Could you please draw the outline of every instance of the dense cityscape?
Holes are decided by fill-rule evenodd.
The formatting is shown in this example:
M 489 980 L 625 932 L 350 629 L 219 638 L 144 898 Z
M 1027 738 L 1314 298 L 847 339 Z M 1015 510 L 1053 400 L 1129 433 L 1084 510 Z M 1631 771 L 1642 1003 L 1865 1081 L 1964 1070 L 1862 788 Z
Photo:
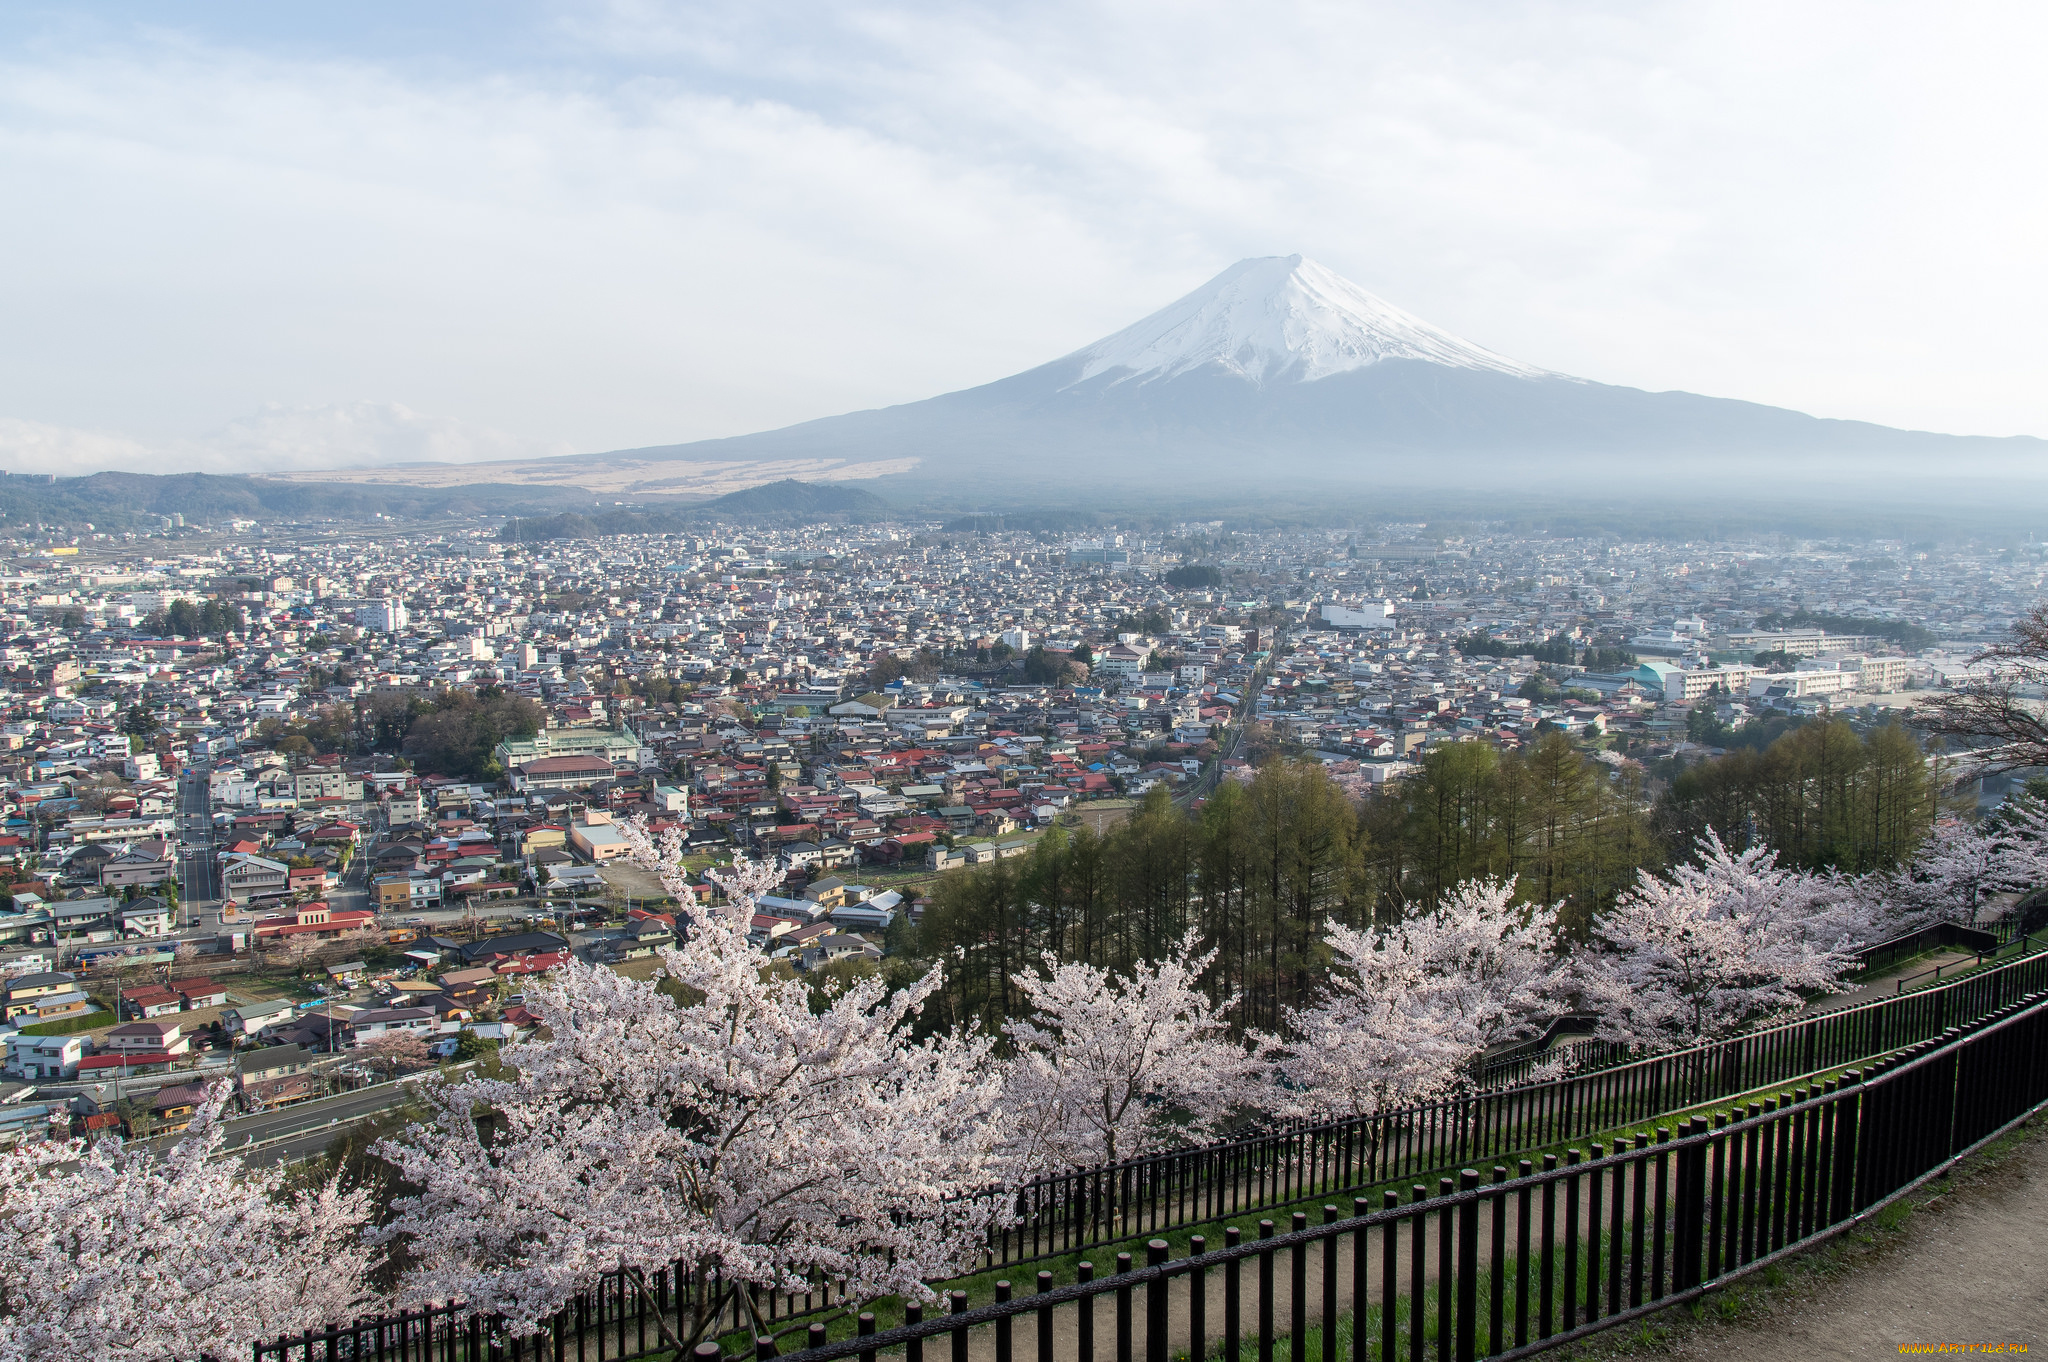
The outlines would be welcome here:
M 1509 753 L 1559 734 L 1648 811 L 1676 773 L 1758 732 L 1834 717 L 1868 731 L 1954 683 L 2037 595 L 2048 551 L 2028 546 L 1821 541 L 1686 543 L 1533 537 L 1414 523 L 1340 530 L 1238 531 L 1221 522 L 1076 536 L 986 529 L 973 521 L 832 525 L 520 543 L 495 527 L 355 534 L 311 527 L 27 537 L 7 544 L 6 855 L 7 1132 L 38 1139 L 60 1114 L 78 1129 L 177 1130 L 210 1076 L 233 1076 L 241 1110 L 265 1114 L 520 1034 L 522 981 L 566 957 L 644 961 L 677 932 L 676 903 L 622 858 L 621 822 L 679 831 L 700 871 L 740 853 L 770 859 L 782 876 L 759 920 L 761 950 L 802 970 L 886 957 L 940 889 L 940 876 L 1026 853 L 1049 829 L 1114 827 L 1156 788 L 1186 808 L 1273 757 L 1316 762 L 1352 799 L 1390 801 L 1442 747 L 1476 742 Z

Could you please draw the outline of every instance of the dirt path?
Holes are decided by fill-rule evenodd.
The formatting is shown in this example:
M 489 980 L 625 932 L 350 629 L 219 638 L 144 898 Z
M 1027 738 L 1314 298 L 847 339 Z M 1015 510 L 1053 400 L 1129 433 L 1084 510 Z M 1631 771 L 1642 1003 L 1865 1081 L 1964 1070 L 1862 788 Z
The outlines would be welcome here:
M 1918 958 L 1894 971 L 1866 982 L 1847 992 L 1825 996 L 1815 1000 L 1802 1010 L 1802 1016 L 1824 1013 L 1897 996 L 1899 979 L 1926 973 L 1937 967 L 1959 964 L 1977 958 L 1972 951 L 1947 951 L 1932 956 Z
M 1989 1353 L 2000 1344 L 2005 1354 L 2048 1351 L 2048 1120 L 2039 1119 L 2014 1153 L 1958 1180 L 1950 1190 L 1923 1193 L 1900 1227 L 1852 1235 L 1795 1266 L 1778 1287 L 1739 1287 L 1723 1301 L 1709 1301 L 1705 1323 L 1680 1322 L 1674 1329 L 1590 1341 L 1570 1356 L 1585 1359 L 1653 1356 L 1725 1362 L 1808 1362 L 1822 1358 L 1858 1362 L 1942 1351 Z
M 2043 1120 L 2015 1153 L 1988 1170 L 1966 1175 L 1910 1216 L 1898 1216 L 1908 1229 L 1878 1228 L 1816 1251 L 1788 1276 L 1774 1269 L 1706 1302 L 1703 1323 L 1623 1328 L 1559 1352 L 1562 1359 L 1656 1356 L 1765 1362 L 1896 1357 L 1909 1345 L 2023 1345 L 2031 1351 L 2048 1350 L 2048 1120 Z M 1278 1254 L 1274 1263 L 1274 1323 L 1279 1334 L 1322 1322 L 1324 1255 L 1319 1247 L 1303 1256 L 1301 1314 L 1293 1311 L 1292 1254 Z M 1180 1277 L 1168 1291 L 1168 1345 L 1179 1355 L 1193 1340 L 1196 1320 L 1189 1280 Z M 1082 1347 L 1079 1310 L 1065 1305 L 1052 1313 L 1052 1356 L 1065 1362 L 1091 1355 Z M 1216 1349 L 1225 1328 L 1226 1281 L 1218 1270 L 1205 1283 L 1201 1330 L 1210 1351 Z M 1094 1304 L 1094 1358 L 1114 1357 L 1119 1304 L 1112 1295 Z M 1341 1316 L 1353 1311 L 1351 1240 L 1347 1235 L 1336 1252 L 1336 1302 Z M 1239 1285 L 1243 1329 L 1255 1331 L 1259 1305 L 1257 1261 L 1245 1261 Z M 1038 1321 L 1028 1314 L 1014 1320 L 1012 1357 L 1037 1356 Z M 1000 1356 L 994 1329 L 973 1330 L 965 1355 L 973 1362 L 992 1362 Z M 1381 1306 L 1381 1235 L 1372 1233 L 1366 1304 Z M 1137 1292 L 1128 1307 L 1135 1351 L 1142 1356 L 1147 1322 L 1144 1294 Z M 1431 1217 L 1422 1276 L 1431 1288 L 1437 1283 L 1437 1218 Z M 1409 1235 L 1400 1241 L 1397 1294 L 1405 1295 L 1414 1281 Z M 1491 1238 L 1491 1210 L 1481 1206 L 1479 1239 L 1482 1257 Z M 1018 1272 L 1019 1296 L 1033 1289 L 1029 1272 Z M 931 1359 L 945 1343 L 936 1339 L 925 1351 Z M 1723 1313 L 1755 1316 L 1723 1323 Z M 1426 1308 L 1434 1315 L 1438 1304 L 1432 1293 Z M 1765 1278 L 1785 1285 L 1762 1289 Z M 1103 1261 L 1100 1276 L 1115 1269 Z

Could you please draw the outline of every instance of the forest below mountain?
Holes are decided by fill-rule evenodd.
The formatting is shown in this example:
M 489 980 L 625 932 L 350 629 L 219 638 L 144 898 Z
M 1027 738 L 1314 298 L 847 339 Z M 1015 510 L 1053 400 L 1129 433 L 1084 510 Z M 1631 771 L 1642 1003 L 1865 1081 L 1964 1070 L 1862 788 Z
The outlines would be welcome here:
M 894 927 L 887 970 L 907 975 L 928 960 L 951 961 L 931 1023 L 1008 1018 L 1021 1003 L 1013 977 L 1045 955 L 1122 970 L 1167 951 L 1192 927 L 1219 952 L 1203 983 L 1215 998 L 1241 993 L 1237 1025 L 1271 1028 L 1319 988 L 1330 968 L 1321 940 L 1330 925 L 1383 926 L 1434 908 L 1463 881 L 1513 877 L 1522 902 L 1559 905 L 1561 930 L 1580 940 L 1642 873 L 1689 862 L 1710 825 L 1733 851 L 1768 845 L 1788 868 L 1856 873 L 1893 870 L 1910 860 L 1935 824 L 1937 791 L 1913 736 L 1890 726 L 1861 737 L 1842 722 L 1796 728 L 1763 751 L 1733 754 L 1681 771 L 1662 796 L 1650 799 L 1640 768 L 1594 760 L 1557 732 L 1508 754 L 1482 743 L 1451 743 L 1424 756 L 1420 771 L 1385 794 L 1358 800 L 1312 761 L 1274 759 L 1248 783 L 1225 780 L 1198 813 L 1185 813 L 1156 788 L 1128 820 L 1099 835 L 1083 827 L 1053 829 L 1025 856 L 954 872 L 941 879 L 920 925 Z

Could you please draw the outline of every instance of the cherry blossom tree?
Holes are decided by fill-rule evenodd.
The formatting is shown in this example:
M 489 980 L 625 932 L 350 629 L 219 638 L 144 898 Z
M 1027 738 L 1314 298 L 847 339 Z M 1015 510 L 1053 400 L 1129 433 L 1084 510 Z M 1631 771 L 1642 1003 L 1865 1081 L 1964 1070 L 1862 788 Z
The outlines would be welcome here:
M 1103 1164 L 1210 1137 L 1232 1111 L 1263 1096 L 1259 1036 L 1242 1043 L 1229 1039 L 1227 1014 L 1236 999 L 1214 1003 L 1197 987 L 1215 952 L 1196 955 L 1197 938 L 1192 932 L 1163 960 L 1140 963 L 1125 976 L 1085 963 L 1060 963 L 1048 953 L 1043 974 L 1023 973 L 1012 977 L 1034 1011 L 1004 1028 L 1017 1051 L 1010 1072 L 1010 1102 L 1023 1127 L 1018 1133 L 1036 1169 Z
M 264 961 L 268 967 L 298 970 L 316 961 L 329 948 L 329 943 L 321 941 L 316 933 L 280 933 L 272 936 L 264 941 Z
M 1910 862 L 1896 871 L 1866 875 L 1853 884 L 1868 909 L 1871 938 L 1898 936 L 1938 922 L 1973 923 L 1988 894 L 2025 893 L 2048 885 L 2048 804 L 2026 793 L 2007 800 L 1997 811 L 1979 822 L 1947 817 L 1939 822 Z
M 1576 958 L 1576 975 L 1586 1003 L 1602 1017 L 1600 1034 L 1609 1039 L 1660 1047 L 1698 1042 L 1798 1009 L 1805 1002 L 1804 991 L 1833 992 L 1852 963 L 1853 936 L 1845 931 L 1831 941 L 1819 937 L 1797 907 L 1813 889 L 1800 880 L 1788 881 L 1786 905 L 1772 899 L 1766 887 L 1776 867 L 1733 858 L 1667 879 L 1646 872 L 1595 927 L 1599 942 Z
M 143 1145 L 56 1139 L 0 1153 L 0 1362 L 75 1356 L 141 1362 L 245 1355 L 254 1340 L 350 1320 L 367 1307 L 376 1255 L 361 1239 L 370 1195 L 332 1181 L 311 1190 L 285 1191 L 283 1169 L 250 1168 L 223 1153 L 219 1117 L 227 1086 L 216 1085 L 181 1141 L 161 1153 Z
M 2048 803 L 2030 794 L 2020 794 L 2008 799 L 1988 821 L 1987 831 L 1995 846 L 1998 859 L 1999 887 L 2009 891 L 2025 891 L 2039 888 L 2048 882 Z
M 1881 913 L 1871 902 L 1867 889 L 1854 877 L 1837 874 L 1818 875 L 1778 865 L 1777 852 L 1762 843 L 1739 853 L 1730 851 L 1711 827 L 1695 844 L 1696 863 L 1675 865 L 1666 875 L 1672 883 L 1700 890 L 1731 913 L 1755 917 L 1771 924 L 1775 930 L 1828 949 L 1863 943 L 1879 930 Z
M 1463 1083 L 1467 1065 L 1485 1049 L 1525 1030 L 1555 995 L 1561 969 L 1554 948 L 1556 909 L 1515 904 L 1513 880 L 1479 880 L 1460 884 L 1433 913 L 1418 915 L 1382 933 L 1334 925 L 1324 938 L 1332 954 L 1332 972 L 1321 997 L 1312 1007 L 1290 1010 L 1280 1072 L 1284 1080 L 1281 1108 L 1286 1114 L 1322 1119 L 1359 1115 L 1368 1117 L 1449 1094 Z
M 1894 872 L 1865 876 L 1862 883 L 1878 925 L 1875 935 L 1897 936 L 1940 921 L 1971 923 L 1984 894 L 1999 888 L 2004 877 L 2000 843 L 1980 825 L 1949 818 L 1940 822 L 1909 864 Z
M 383 1070 L 388 1076 L 395 1075 L 400 1068 L 425 1066 L 430 1057 L 426 1042 L 414 1031 L 402 1029 L 387 1029 L 365 1038 L 357 1047 L 358 1051 L 371 1066 Z
M 678 1347 L 702 1335 L 728 1306 L 748 1313 L 754 1332 L 767 1332 L 745 1287 L 805 1290 L 820 1276 L 840 1281 L 852 1302 L 892 1293 L 930 1300 L 924 1282 L 964 1271 L 1012 1213 L 1000 1073 L 991 1062 L 992 1038 L 948 1034 L 913 1043 L 907 1025 L 942 980 L 938 971 L 897 993 L 875 978 L 853 981 L 816 1012 L 803 981 L 775 977 L 747 937 L 757 899 L 777 882 L 772 868 L 741 860 L 714 878 L 729 902 L 695 911 L 682 944 L 662 952 L 661 979 L 638 981 L 574 960 L 532 985 L 527 1001 L 543 1028 L 502 1052 L 513 1073 L 430 1089 L 431 1115 L 379 1149 L 421 1193 L 398 1203 L 385 1237 L 402 1240 L 419 1267 L 407 1284 L 412 1299 L 461 1297 L 521 1332 L 535 1329 L 600 1272 L 624 1271 L 629 1282 L 676 1261 L 689 1265 L 698 1283 Z M 688 895 L 675 832 L 651 841 L 643 824 L 623 825 L 634 862 L 657 873 L 674 898 Z M 476 1118 L 492 1115 L 488 1137 Z

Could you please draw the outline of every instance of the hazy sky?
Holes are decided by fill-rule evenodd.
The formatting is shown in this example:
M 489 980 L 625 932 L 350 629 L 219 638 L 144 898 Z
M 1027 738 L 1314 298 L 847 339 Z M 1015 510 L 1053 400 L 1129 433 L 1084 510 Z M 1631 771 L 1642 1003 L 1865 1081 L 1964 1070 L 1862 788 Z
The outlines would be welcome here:
M 0 467 L 246 467 L 597 450 L 738 433 L 982 383 L 1068 352 L 1153 310 L 1244 255 L 1306 253 L 1427 320 L 1529 363 L 1604 381 L 1702 392 L 1928 429 L 2048 435 L 2048 189 L 2039 170 L 2048 88 L 2037 76 L 2048 16 L 2041 6 L 1840 4 L 1041 5 L 382 3 L 16 4 L 0 17 Z

